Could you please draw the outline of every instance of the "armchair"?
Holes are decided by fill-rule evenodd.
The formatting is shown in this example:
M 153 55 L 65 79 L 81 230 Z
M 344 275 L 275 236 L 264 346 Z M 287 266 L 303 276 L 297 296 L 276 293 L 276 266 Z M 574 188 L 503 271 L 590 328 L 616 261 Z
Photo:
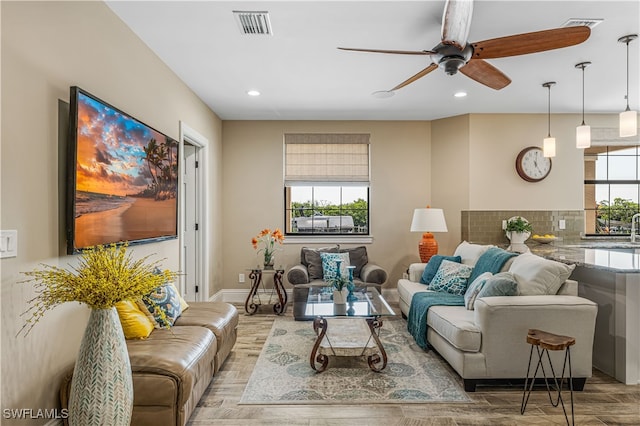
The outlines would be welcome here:
M 305 315 L 303 308 L 304 303 L 308 296 L 309 288 L 313 286 L 324 286 L 323 274 L 321 257 L 320 253 L 349 253 L 350 266 L 355 266 L 354 273 L 354 283 L 357 288 L 375 286 L 379 289 L 387 281 L 387 272 L 381 267 L 368 261 L 366 247 L 362 246 L 351 248 L 341 248 L 338 245 L 316 249 L 307 247 L 302 247 L 300 263 L 287 270 L 287 280 L 293 287 L 293 306 L 294 320 L 309 320 L 314 318 Z

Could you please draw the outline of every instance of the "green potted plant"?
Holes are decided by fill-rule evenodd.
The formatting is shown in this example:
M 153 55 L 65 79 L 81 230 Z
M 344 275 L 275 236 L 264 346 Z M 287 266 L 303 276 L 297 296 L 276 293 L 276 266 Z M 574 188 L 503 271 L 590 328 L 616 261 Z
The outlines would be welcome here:
M 521 244 L 525 242 L 529 237 L 533 228 L 531 224 L 525 219 L 520 216 L 516 216 L 511 218 L 507 222 L 506 227 L 506 231 L 510 238 L 511 244 Z

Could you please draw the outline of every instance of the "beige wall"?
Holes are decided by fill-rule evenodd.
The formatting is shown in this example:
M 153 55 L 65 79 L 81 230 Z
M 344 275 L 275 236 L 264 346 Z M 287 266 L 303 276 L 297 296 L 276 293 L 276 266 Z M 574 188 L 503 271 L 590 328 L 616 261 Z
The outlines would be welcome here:
M 331 133 L 371 133 L 371 188 L 370 192 L 372 245 L 367 245 L 370 260 L 386 268 L 390 275 L 386 287 L 393 287 L 409 264 L 418 260 L 417 245 L 420 236 L 409 232 L 413 210 L 430 202 L 431 175 L 430 170 L 430 126 L 428 122 L 328 121 L 223 121 L 223 201 L 224 287 L 228 289 L 248 289 L 248 284 L 238 284 L 238 274 L 257 264 L 256 254 L 249 241 L 263 228 L 283 228 L 284 197 L 283 184 L 283 134 L 288 132 Z M 321 246 L 329 244 L 292 244 L 290 238 L 278 256 L 277 265 L 291 266 L 299 262 L 300 246 Z
M 17 283 L 21 278 L 20 272 L 29 270 L 41 262 L 63 267 L 76 262 L 76 257 L 63 255 L 60 233 L 63 216 L 64 191 L 58 182 L 63 169 L 59 164 L 58 119 L 58 99 L 69 101 L 69 86 L 78 85 L 174 138 L 178 138 L 178 122 L 182 120 L 209 139 L 211 145 L 210 154 L 212 199 L 211 236 L 219 234 L 220 215 L 214 211 L 220 204 L 220 120 L 101 2 L 3 2 L 1 6 L 2 101 L 1 160 L 1 229 L 18 229 L 19 247 L 17 258 L 1 259 L 2 408 L 52 409 L 58 406 L 58 390 L 60 375 L 74 362 L 88 314 L 86 307 L 70 303 L 49 312 L 27 337 L 16 335 L 22 324 L 20 313 L 26 309 L 26 301 L 33 296 L 32 286 Z M 164 266 L 178 268 L 178 241 L 174 241 L 135 247 L 135 256 L 154 253 L 166 259 Z M 212 237 L 212 257 L 220 257 L 221 242 Z M 15 421 L 16 425 L 36 422 Z
M 515 171 L 515 159 L 520 150 L 529 146 L 542 146 L 542 140 L 547 134 L 547 116 L 543 114 L 472 114 L 432 121 L 432 190 L 434 207 L 444 207 L 449 233 L 435 236 L 440 243 L 441 253 L 451 254 L 460 240 L 460 211 L 465 210 L 582 210 L 584 193 L 583 150 L 575 149 L 575 127 L 582 121 L 578 114 L 554 114 L 551 119 L 551 134 L 556 138 L 557 154 L 552 160 L 551 174 L 541 182 L 531 183 L 522 180 Z M 584 117 L 592 127 L 617 127 L 617 114 L 594 114 Z
M 432 207 L 444 209 L 448 232 L 434 234 L 439 244 L 439 254 L 451 255 L 460 241 L 460 229 L 461 225 L 460 212 L 469 208 L 470 174 L 470 153 L 469 114 L 432 121 L 432 143 L 431 174 L 433 199 Z

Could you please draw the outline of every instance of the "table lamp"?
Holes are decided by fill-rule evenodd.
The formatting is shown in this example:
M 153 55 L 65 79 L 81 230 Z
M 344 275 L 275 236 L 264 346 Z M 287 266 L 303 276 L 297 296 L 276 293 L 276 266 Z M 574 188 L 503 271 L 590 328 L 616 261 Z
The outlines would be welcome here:
M 422 240 L 419 243 L 419 254 L 422 263 L 427 263 L 432 256 L 438 253 L 438 244 L 431 232 L 448 232 L 443 211 L 442 209 L 431 208 L 427 206 L 427 208 L 419 208 L 414 210 L 410 232 L 423 232 Z

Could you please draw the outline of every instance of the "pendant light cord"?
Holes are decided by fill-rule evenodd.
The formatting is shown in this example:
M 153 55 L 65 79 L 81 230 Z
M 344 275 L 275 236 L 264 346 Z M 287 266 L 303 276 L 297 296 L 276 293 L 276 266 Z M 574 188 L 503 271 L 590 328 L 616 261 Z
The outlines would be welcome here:
M 626 97 L 626 110 L 624 111 L 630 111 L 629 104 L 629 44 L 631 40 L 632 39 L 627 39 L 626 44 L 626 94 L 625 99 Z
M 550 93 L 551 85 L 546 86 L 548 87 L 548 135 L 549 139 L 551 137 L 550 130 Z
M 582 68 L 582 121 L 581 125 L 583 126 L 585 125 L 584 116 L 585 95 L 585 77 L 584 73 L 586 65 L 584 63 L 581 68 Z

